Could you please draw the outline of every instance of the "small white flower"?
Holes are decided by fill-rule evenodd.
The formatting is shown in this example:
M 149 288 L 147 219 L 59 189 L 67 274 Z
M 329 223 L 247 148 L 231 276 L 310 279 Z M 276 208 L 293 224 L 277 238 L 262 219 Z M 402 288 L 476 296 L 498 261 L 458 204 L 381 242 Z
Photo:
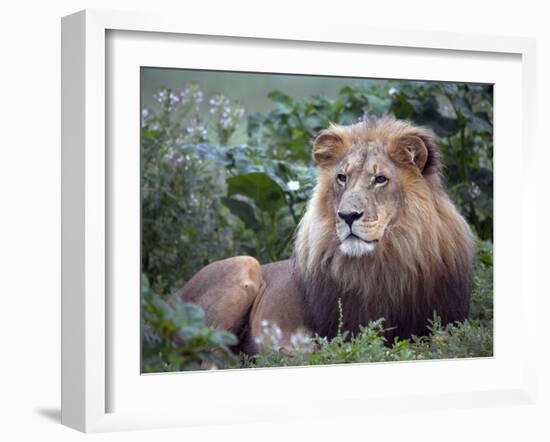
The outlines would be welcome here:
M 199 91 L 196 91 L 194 95 L 194 99 L 196 102 L 197 103 L 201 103 L 203 101 L 204 97 L 204 93 L 202 91 L 198 90 Z
M 392 87 L 388 90 L 389 95 L 394 95 L 398 92 L 396 88 Z
M 159 90 L 153 97 L 157 102 L 162 103 L 166 98 L 167 94 L 166 90 Z
M 179 99 L 183 102 L 187 100 L 189 96 L 190 91 L 188 90 L 190 89 L 186 89 L 182 91 L 181 91 L 179 95 Z
M 275 337 L 277 341 L 280 341 L 282 337 L 282 330 L 276 325 L 274 325 L 273 330 L 274 337 Z
M 287 183 L 288 188 L 292 191 L 296 191 L 300 189 L 300 185 L 299 181 L 291 180 Z
M 258 336 L 254 338 L 254 342 L 259 345 L 263 344 L 263 338 L 264 337 Z
M 472 198 L 478 198 L 481 193 L 481 191 L 479 187 L 475 182 L 471 182 L 470 192 L 469 190 L 469 192 Z

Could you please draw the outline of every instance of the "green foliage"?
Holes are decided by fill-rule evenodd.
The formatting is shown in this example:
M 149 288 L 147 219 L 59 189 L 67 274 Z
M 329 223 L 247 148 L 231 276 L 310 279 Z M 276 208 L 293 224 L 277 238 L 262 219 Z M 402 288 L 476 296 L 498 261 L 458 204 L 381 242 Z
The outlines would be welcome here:
M 399 361 L 475 357 L 488 357 L 493 355 L 492 330 L 479 321 L 468 320 L 463 323 L 449 324 L 444 328 L 437 317 L 431 321 L 430 335 L 425 337 L 415 337 L 405 340 L 396 339 L 389 347 L 383 335 L 385 330 L 382 319 L 370 323 L 356 335 L 348 336 L 347 332 L 341 333 L 331 340 L 316 335 L 309 344 L 314 350 L 306 351 L 296 348 L 288 349 L 284 348 L 264 347 L 261 353 L 252 357 L 241 355 L 240 363 L 232 367 L 258 368 L 263 367 L 298 366 Z
M 225 191 L 224 166 L 205 155 L 201 144 L 195 145 L 186 143 L 204 141 L 207 135 L 206 124 L 200 120 L 197 99 L 204 95 L 198 88 L 190 88 L 176 95 L 170 91 L 162 91 L 156 96 L 160 106 L 153 111 L 145 112 L 142 124 L 141 151 L 142 170 L 141 177 L 142 238 L 142 269 L 148 277 L 157 293 L 168 293 L 178 285 L 189 279 L 198 269 L 214 259 L 220 259 L 229 255 L 234 251 L 231 230 L 227 220 L 227 211 L 221 200 Z
M 492 239 L 492 188 L 493 184 L 492 161 L 493 154 L 492 125 L 492 86 L 445 83 L 388 81 L 373 83 L 367 87 L 343 87 L 336 99 L 319 96 L 304 100 L 296 100 L 277 90 L 269 95 L 274 104 L 274 110 L 267 114 L 251 114 L 248 118 L 248 131 L 251 142 L 264 146 L 272 157 L 308 163 L 310 159 L 311 143 L 316 134 L 331 123 L 346 125 L 360 121 L 365 114 L 379 116 L 391 113 L 398 118 L 410 120 L 417 124 L 429 127 L 436 133 L 443 151 L 445 168 L 444 172 L 451 195 L 481 239 Z
M 173 307 L 151 290 L 146 277 L 142 275 L 142 371 L 147 373 L 172 371 L 195 370 L 203 368 L 223 368 L 236 359 L 229 347 L 237 344 L 237 338 L 231 333 L 221 330 L 214 329 L 206 325 L 204 313 L 200 307 L 194 304 L 184 303 L 178 300 Z
M 387 346 L 383 334 L 383 319 L 373 322 L 362 328 L 360 333 L 351 337 L 348 332 L 340 332 L 331 341 L 317 335 L 308 341 L 304 337 L 300 337 L 301 343 L 289 349 L 277 346 L 264 346 L 262 352 L 252 357 L 243 358 L 241 364 L 249 368 L 287 366 L 321 365 L 363 362 L 375 362 L 405 360 L 412 359 L 414 354 L 408 341 L 399 341 L 391 348 Z
M 493 231 L 493 142 L 492 105 L 493 91 L 491 85 L 479 85 L 444 83 L 407 82 L 395 87 L 392 91 L 393 100 L 390 110 L 396 117 L 408 119 L 431 128 L 440 137 L 439 141 L 443 152 L 446 178 L 449 192 L 480 238 L 485 239 L 492 239 Z
M 477 320 L 483 321 L 486 326 L 492 329 L 493 307 L 493 244 L 489 241 L 477 241 L 477 258 L 474 270 L 473 287 L 472 297 L 470 309 L 470 318 Z
M 252 143 L 266 147 L 270 155 L 276 158 L 282 158 L 287 161 L 296 160 L 309 163 L 311 155 L 311 142 L 317 133 L 328 126 L 331 122 L 346 125 L 355 123 L 367 113 L 377 115 L 381 115 L 390 108 L 391 101 L 386 89 L 374 83 L 368 89 L 348 87 L 342 88 L 337 99 L 332 99 L 322 96 L 316 96 L 303 100 L 297 100 L 279 91 L 273 91 L 268 96 L 273 101 L 274 109 L 267 114 L 254 113 L 248 116 L 248 133 Z
M 238 175 L 228 178 L 227 182 L 228 186 L 227 193 L 229 197 L 237 194 L 245 196 L 251 199 L 257 208 L 273 217 L 286 204 L 284 193 L 277 183 L 266 174 L 261 172 L 256 172 L 252 173 Z
M 223 197 L 223 202 L 230 211 L 242 221 L 242 233 L 235 236 L 237 247 L 242 247 L 243 252 L 253 255 L 262 262 L 269 262 L 287 258 L 291 253 L 291 240 L 313 188 L 315 177 L 315 169 L 310 165 L 291 162 L 269 156 L 263 147 L 239 146 L 228 149 L 226 158 L 228 175 L 227 182 L 227 197 Z
M 215 130 L 219 144 L 224 145 L 228 144 L 232 136 L 236 130 L 240 121 L 244 115 L 245 109 L 235 100 L 230 100 L 226 97 L 220 94 L 209 100 L 210 108 L 209 112 L 213 117 Z

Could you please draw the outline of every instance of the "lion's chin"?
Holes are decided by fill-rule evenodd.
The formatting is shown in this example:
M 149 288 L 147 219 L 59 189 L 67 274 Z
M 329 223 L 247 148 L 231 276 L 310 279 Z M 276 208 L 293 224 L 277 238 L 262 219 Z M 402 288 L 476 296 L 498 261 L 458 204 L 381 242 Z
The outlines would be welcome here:
M 342 254 L 351 257 L 360 257 L 366 255 L 374 250 L 376 246 L 376 241 L 365 241 L 355 236 L 348 236 L 345 240 L 341 242 L 339 248 Z

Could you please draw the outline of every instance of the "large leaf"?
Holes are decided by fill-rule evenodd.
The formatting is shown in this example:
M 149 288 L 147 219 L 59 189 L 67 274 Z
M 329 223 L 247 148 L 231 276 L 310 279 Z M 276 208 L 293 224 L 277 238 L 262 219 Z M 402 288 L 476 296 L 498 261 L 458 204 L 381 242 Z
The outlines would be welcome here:
M 222 199 L 223 204 L 227 206 L 231 212 L 242 220 L 247 227 L 255 231 L 259 230 L 259 223 L 255 214 L 254 209 L 251 205 L 244 201 L 239 200 L 234 198 L 224 197 Z
M 249 113 L 247 121 L 247 136 L 252 137 L 256 132 L 260 131 L 265 122 L 266 118 L 263 114 L 256 112 L 258 113 Z
M 196 325 L 200 324 L 204 322 L 204 311 L 197 305 L 189 303 L 184 303 L 179 298 L 176 302 L 175 309 L 173 315 L 173 319 L 176 324 L 185 324 Z
M 265 173 L 258 172 L 233 176 L 227 179 L 228 191 L 228 196 L 239 195 L 243 195 L 253 200 L 256 206 L 261 210 L 269 213 L 273 215 L 286 204 L 285 196 L 283 191 L 279 185 Z
M 467 120 L 471 118 L 472 114 L 472 107 L 470 102 L 466 99 L 460 96 L 456 96 L 452 98 L 452 102 L 455 110 L 458 116 L 461 116 Z
M 401 93 L 397 93 L 392 96 L 393 100 L 391 105 L 390 110 L 397 118 L 405 119 L 409 119 L 413 116 L 415 111 L 413 107 L 407 98 L 405 94 Z
M 288 95 L 278 90 L 274 90 L 269 93 L 268 94 L 269 99 L 277 103 L 281 103 L 283 104 L 290 105 L 289 106 L 293 104 L 293 99 Z
M 388 112 L 389 109 L 392 102 L 391 98 L 387 97 L 379 97 L 375 95 L 369 96 L 369 113 L 372 114 L 381 116 Z
M 274 112 L 280 115 L 287 115 L 292 112 L 292 108 L 294 103 L 291 97 L 277 90 L 276 90 L 269 93 L 268 96 L 270 99 L 276 103 L 276 108 Z
M 484 133 L 492 134 L 493 128 L 492 124 L 487 113 L 485 112 L 478 112 L 473 115 L 471 119 L 470 124 L 471 129 L 477 132 Z

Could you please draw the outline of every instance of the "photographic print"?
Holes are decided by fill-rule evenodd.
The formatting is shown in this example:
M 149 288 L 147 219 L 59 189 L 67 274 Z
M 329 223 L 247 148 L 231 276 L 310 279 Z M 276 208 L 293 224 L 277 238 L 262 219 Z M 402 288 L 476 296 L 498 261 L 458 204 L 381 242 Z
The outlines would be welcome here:
M 141 370 L 146 373 L 483 357 L 493 356 L 493 86 L 488 84 L 219 71 L 141 67 Z

